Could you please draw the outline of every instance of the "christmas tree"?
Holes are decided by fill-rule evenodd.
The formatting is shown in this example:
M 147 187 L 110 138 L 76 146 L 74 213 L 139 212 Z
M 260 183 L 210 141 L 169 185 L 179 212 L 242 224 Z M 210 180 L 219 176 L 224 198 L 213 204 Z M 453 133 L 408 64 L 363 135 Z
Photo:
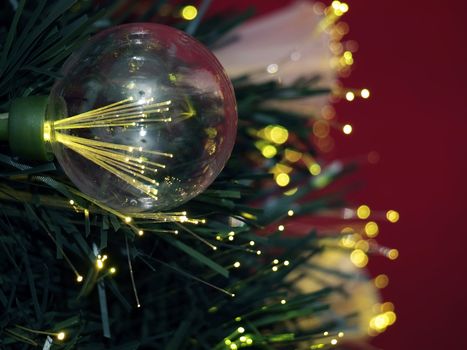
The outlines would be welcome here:
M 6 2 L 1 13 L 0 95 L 1 175 L 0 191 L 1 207 L 0 343 L 4 349 L 235 349 L 246 347 L 259 349 L 342 348 L 386 329 L 395 319 L 392 303 L 381 304 L 376 288 L 386 283 L 384 275 L 373 281 L 364 270 L 370 253 L 396 258 L 398 250 L 381 247 L 374 240 L 379 228 L 367 206 L 351 207 L 344 201 L 350 185 L 341 179 L 357 168 L 355 162 L 325 162 L 320 155 L 332 146 L 331 126 L 350 134 L 353 128 L 336 122 L 330 100 L 370 97 L 367 89 L 344 89 L 336 80 L 349 73 L 353 61 L 352 48 L 340 43 L 349 28 L 338 19 L 348 11 L 348 5 L 335 0 L 330 6 L 304 1 L 251 22 L 252 11 L 208 15 L 210 0 L 195 6 L 184 2 L 156 1 L 150 4 L 136 2 L 23 0 Z M 212 55 L 186 34 L 145 24 L 113 28 L 121 23 L 160 23 L 186 32 L 212 50 L 226 70 L 234 87 L 238 117 L 238 135 L 226 119 L 236 117 L 229 107 L 229 82 L 220 83 L 222 94 L 210 94 L 206 77 L 186 64 L 181 49 L 185 44 L 193 65 L 195 52 Z M 126 78 L 128 74 L 136 80 L 125 80 L 125 92 L 155 80 L 159 100 L 144 96 L 104 100 L 100 94 L 116 96 L 107 85 Z M 137 135 L 157 144 L 157 150 L 146 151 L 122 142 L 137 127 Z M 95 66 L 76 52 L 99 52 L 101 62 L 127 62 L 129 66 Z M 149 60 L 146 55 L 171 41 L 182 40 L 176 52 L 166 50 Z M 146 44 L 140 33 L 148 29 L 165 33 L 159 41 Z M 125 57 L 127 46 L 145 45 L 142 54 Z M 387 220 L 397 222 L 399 213 L 389 210 Z M 219 175 L 221 167 L 236 139 L 231 157 Z M 89 37 L 108 28 L 112 29 L 98 37 L 89 43 Z M 146 69 L 154 69 L 154 76 L 141 74 Z M 304 218 L 316 219 L 319 224 L 307 224 Z M 160 184 L 149 174 L 158 171 Z M 216 178 L 207 189 L 208 177 Z M 93 75 L 84 83 L 79 79 Z

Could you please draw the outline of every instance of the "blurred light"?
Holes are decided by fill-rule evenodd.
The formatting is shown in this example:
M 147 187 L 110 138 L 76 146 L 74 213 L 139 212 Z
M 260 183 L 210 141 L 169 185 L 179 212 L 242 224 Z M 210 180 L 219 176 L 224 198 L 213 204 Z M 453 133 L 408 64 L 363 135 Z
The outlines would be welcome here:
M 362 89 L 361 92 L 361 97 L 365 99 L 369 98 L 370 96 L 370 91 L 367 89 Z
M 246 330 L 242 327 L 238 327 L 237 332 L 240 333 L 244 333 L 245 331 Z
M 235 262 L 233 266 L 236 268 L 239 268 L 241 266 L 240 262 L 236 261 L 238 262 Z
M 287 216 L 293 216 L 294 215 L 294 211 L 293 210 L 289 210 L 287 214 L 289 215 Z
M 390 260 L 396 260 L 398 258 L 399 254 L 398 250 L 396 249 L 391 249 L 388 253 L 387 255 Z
M 78 275 L 76 279 L 77 282 L 79 283 L 83 281 L 83 276 L 79 275 Z
M 288 130 L 281 126 L 275 126 L 271 129 L 270 134 L 270 136 L 272 141 L 277 144 L 282 144 L 286 142 L 288 138 Z
M 288 174 L 284 173 L 281 173 L 277 175 L 275 181 L 276 179 L 276 182 L 279 186 L 284 187 L 288 185 L 290 181 L 290 178 Z
M 287 260 L 285 260 L 283 264 L 285 265 L 283 266 L 287 266 L 291 263 Z
M 267 67 L 267 72 L 271 74 L 274 74 L 278 72 L 279 68 L 277 64 L 273 63 L 274 64 L 269 64 Z
M 377 236 L 379 232 L 379 228 L 376 222 L 370 221 L 365 226 L 365 232 L 368 237 L 372 238 Z
M 336 345 L 338 341 L 336 340 L 338 339 L 332 339 L 331 342 L 332 345 Z
M 279 231 L 284 231 L 285 228 L 284 225 L 279 225 L 278 228 Z
M 347 135 L 351 134 L 353 129 L 351 125 L 350 124 L 346 124 L 345 126 L 344 124 L 342 131 L 343 129 L 344 134 L 348 134 Z
M 389 280 L 388 276 L 384 274 L 380 274 L 375 278 L 374 283 L 377 288 L 382 289 L 388 286 Z
M 357 217 L 360 219 L 366 219 L 370 216 L 371 212 L 370 208 L 366 205 L 362 205 L 357 208 Z
M 349 102 L 354 100 L 355 99 L 355 95 L 352 91 L 348 91 L 345 95 L 346 100 L 349 101 Z
M 386 302 L 381 305 L 381 311 L 385 312 L 390 311 L 394 311 L 394 304 L 390 302 Z
M 275 146 L 271 145 L 266 145 L 266 146 L 262 148 L 261 152 L 264 157 L 266 158 L 270 158 L 274 157 L 277 153 L 277 150 Z
M 391 325 L 395 323 L 397 318 L 396 314 L 392 311 L 388 311 L 390 312 L 385 312 L 385 314 L 384 314 L 387 318 L 389 322 L 389 325 Z
M 109 271 L 111 274 L 115 274 L 116 272 L 116 268 L 115 267 L 111 267 Z
M 65 339 L 66 335 L 65 332 L 59 332 L 58 334 L 57 332 L 56 338 L 61 341 Z
M 368 242 L 364 240 L 359 240 L 355 245 L 355 249 L 359 249 L 365 252 L 368 252 L 369 250 L 369 244 Z
M 294 187 L 296 188 L 293 188 L 285 192 L 284 191 L 284 195 L 288 196 L 292 196 L 293 195 L 298 191 L 298 187 Z
M 300 160 L 302 156 L 302 153 L 300 152 L 289 149 L 286 149 L 284 155 L 287 161 L 288 160 L 290 162 L 296 162 Z
M 328 122 L 324 120 L 319 120 L 313 124 L 313 133 L 316 137 L 323 138 L 327 137 L 329 134 L 330 129 L 329 126 Z
M 281 302 L 282 305 L 286 304 L 286 300 L 282 299 Z
M 398 212 L 394 210 L 389 210 L 386 214 L 386 216 L 387 220 L 391 222 L 391 223 L 395 223 L 399 220 L 400 216 Z
M 196 7 L 191 5 L 184 6 L 181 12 L 182 17 L 186 20 L 191 20 L 195 19 L 198 13 L 198 11 Z
M 315 176 L 319 175 L 321 172 L 321 166 L 319 164 L 315 163 L 311 165 L 310 165 L 308 169 L 311 174 Z
M 368 262 L 368 257 L 365 252 L 359 249 L 357 249 L 351 252 L 350 258 L 353 264 L 356 266 L 361 268 L 366 266 Z
M 368 154 L 368 162 L 371 164 L 377 164 L 379 162 L 380 158 L 379 154 L 377 152 L 373 151 Z

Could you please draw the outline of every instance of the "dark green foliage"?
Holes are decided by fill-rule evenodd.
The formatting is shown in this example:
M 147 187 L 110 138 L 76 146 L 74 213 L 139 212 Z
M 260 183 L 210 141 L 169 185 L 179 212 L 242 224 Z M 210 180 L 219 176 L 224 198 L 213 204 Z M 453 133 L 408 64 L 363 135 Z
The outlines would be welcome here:
M 318 200 L 302 204 L 311 193 L 315 193 L 352 169 L 346 166 L 326 169 L 320 176 L 310 178 L 306 170 L 297 167 L 288 189 L 301 185 L 293 196 L 284 196 L 283 191 L 271 185 L 269 170 L 271 163 L 253 161 L 259 154 L 254 146 L 255 138 L 248 130 L 279 123 L 297 136 L 313 155 L 304 120 L 298 116 L 260 107 L 264 99 L 291 99 L 328 92 L 313 88 L 311 82 L 298 82 L 294 87 L 284 88 L 272 82 L 254 85 L 246 79 L 235 82 L 241 121 L 237 143 L 231 161 L 216 182 L 205 192 L 182 207 L 192 217 L 206 218 L 208 223 L 200 225 L 139 223 L 146 233 L 140 238 L 117 217 L 97 206 L 73 188 L 54 163 L 31 166 L 11 158 L 5 146 L 0 157 L 0 348 L 7 349 L 43 348 L 47 336 L 29 330 L 53 332 L 66 331 L 68 337 L 62 342 L 54 340 L 53 349 L 122 349 L 226 349 L 225 338 L 238 342 L 238 327 L 243 327 L 257 349 L 290 348 L 291 343 L 311 340 L 325 328 L 318 328 L 302 333 L 294 323 L 297 318 L 320 314 L 328 309 L 326 297 L 335 291 L 330 287 L 308 295 L 295 290 L 292 281 L 287 278 L 290 271 L 300 269 L 308 258 L 322 249 L 317 234 L 312 232 L 299 238 L 286 238 L 277 233 L 267 236 L 255 233 L 284 219 L 292 206 L 299 216 L 342 205 L 340 193 L 327 193 Z M 158 1 L 141 17 L 117 10 L 122 2 L 101 11 L 92 1 L 38 1 L 20 1 L 15 11 L 6 1 L 0 17 L 0 111 L 6 111 L 10 101 L 15 97 L 48 92 L 65 58 L 100 27 L 128 20 L 151 20 L 165 1 Z M 213 18 L 201 24 L 196 33 L 205 43 L 214 44 L 228 30 L 248 17 L 249 13 L 226 19 Z M 128 256 L 132 262 L 141 308 L 137 308 L 131 285 Z M 105 269 L 97 271 L 95 251 L 109 256 Z M 338 329 L 346 320 L 337 319 L 321 325 L 328 330 Z M 85 280 L 79 285 L 70 264 L 76 267 Z M 73 200 L 77 208 L 88 208 L 90 216 L 73 209 L 68 200 Z M 281 263 L 277 272 L 272 270 L 271 261 L 277 257 Z M 107 270 L 112 265 L 118 269 L 114 276 Z M 179 230 L 176 235 L 162 230 Z M 216 251 L 202 241 L 216 245 Z M 232 266 L 238 261 L 242 264 L 238 269 Z M 104 329 L 110 328 L 110 338 Z M 102 306 L 105 298 L 108 308 Z

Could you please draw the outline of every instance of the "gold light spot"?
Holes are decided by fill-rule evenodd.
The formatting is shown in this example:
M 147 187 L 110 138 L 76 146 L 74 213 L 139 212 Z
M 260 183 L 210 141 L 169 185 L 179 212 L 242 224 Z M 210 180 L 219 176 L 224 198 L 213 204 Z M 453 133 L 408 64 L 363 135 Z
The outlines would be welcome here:
M 370 216 L 371 212 L 370 208 L 366 205 L 362 205 L 357 208 L 357 217 L 360 219 L 366 219 Z
M 242 334 L 243 333 L 245 332 L 245 329 L 242 327 L 238 327 L 237 332 Z
M 344 134 L 348 135 L 352 133 L 353 129 L 351 125 L 349 124 L 345 124 L 347 125 L 344 125 L 342 129 L 344 133 Z
M 284 225 L 279 225 L 278 228 L 279 231 L 284 231 L 285 228 Z
M 290 163 L 296 162 L 300 160 L 302 156 L 302 153 L 300 152 L 289 149 L 286 149 L 284 155 L 287 161 L 292 162 Z
M 291 263 L 287 260 L 285 260 L 283 264 L 285 265 L 283 266 L 287 266 Z
M 340 338 L 344 337 L 344 333 L 343 332 L 339 332 L 338 335 L 339 339 Z
M 277 272 L 278 271 L 278 267 L 277 266 L 273 266 L 272 269 L 273 272 Z
M 379 232 L 379 228 L 376 222 L 370 221 L 365 226 L 365 233 L 366 233 L 368 237 L 372 238 L 377 236 Z
M 125 217 L 124 221 L 127 223 L 130 223 L 132 220 L 132 218 L 130 217 Z
M 398 212 L 394 210 L 389 210 L 386 214 L 386 219 L 392 223 L 397 223 L 395 222 L 399 221 L 400 216 Z
M 388 253 L 387 255 L 390 260 L 396 260 L 398 258 L 399 254 L 398 250 L 396 249 L 391 249 Z
M 389 279 L 387 275 L 383 274 L 380 274 L 375 278 L 374 283 L 377 288 L 381 289 L 385 288 L 388 284 L 389 283 Z
M 241 265 L 241 263 L 237 261 L 238 262 L 235 262 L 233 266 L 236 268 L 239 268 Z
M 332 345 L 336 345 L 338 341 L 336 340 L 338 339 L 332 339 L 331 342 Z
M 142 230 L 138 230 L 138 234 L 139 236 L 143 236 L 144 235 L 144 231 Z
M 294 215 L 294 211 L 293 210 L 289 210 L 287 214 L 289 215 L 287 216 L 293 216 Z
M 70 200 L 69 203 L 70 205 L 74 205 L 75 204 L 74 200 Z
M 77 282 L 79 283 L 83 281 L 83 276 L 79 275 L 78 275 L 76 279 Z
M 290 181 L 290 178 L 288 174 L 284 173 L 281 173 L 276 176 L 276 182 L 279 186 L 284 187 L 288 185 Z
M 230 346 L 231 349 L 234 350 L 238 349 L 237 345 L 234 343 L 233 342 Z
M 111 267 L 109 271 L 111 274 L 115 274 L 116 272 L 116 268 L 115 267 Z
M 359 249 L 356 249 L 351 253 L 350 258 L 353 264 L 358 267 L 362 268 L 366 266 L 368 262 L 368 257 L 365 252 Z
M 281 304 L 283 305 L 286 304 L 286 300 L 282 299 L 284 300 L 281 300 Z
M 198 14 L 198 11 L 196 7 L 192 5 L 188 5 L 184 7 L 183 6 L 181 13 L 182 17 L 186 20 L 190 21 L 196 18 Z
M 65 339 L 66 335 L 65 332 L 59 332 L 58 334 L 57 332 L 56 338 L 61 341 Z

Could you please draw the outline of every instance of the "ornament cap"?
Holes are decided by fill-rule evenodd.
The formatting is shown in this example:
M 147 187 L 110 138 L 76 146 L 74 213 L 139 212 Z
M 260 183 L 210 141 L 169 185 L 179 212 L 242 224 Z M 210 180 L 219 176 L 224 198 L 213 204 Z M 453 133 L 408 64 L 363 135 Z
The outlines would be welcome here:
M 10 108 L 8 120 L 8 139 L 11 150 L 15 155 L 27 160 L 42 161 L 52 161 L 53 155 L 48 149 L 44 137 L 44 126 L 46 119 L 46 113 L 48 102 L 48 96 L 29 96 L 13 100 Z

